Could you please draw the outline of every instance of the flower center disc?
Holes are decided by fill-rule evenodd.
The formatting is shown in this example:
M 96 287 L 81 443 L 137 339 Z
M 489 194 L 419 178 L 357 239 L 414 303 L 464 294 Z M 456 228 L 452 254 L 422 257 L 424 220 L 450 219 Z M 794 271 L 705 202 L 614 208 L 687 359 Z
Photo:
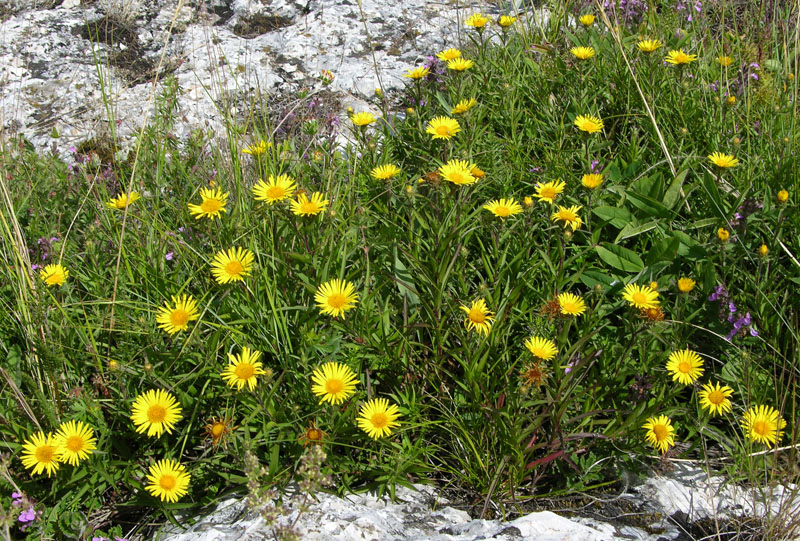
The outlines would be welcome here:
M 658 424 L 660 425 L 655 425 L 652 430 L 658 442 L 664 441 L 667 437 L 668 432 L 666 426 Z
M 221 201 L 214 199 L 207 199 L 202 202 L 201 207 L 204 213 L 211 214 L 218 212 L 221 209 L 222 205 Z
M 177 309 L 172 311 L 170 315 L 170 321 L 172 325 L 177 327 L 186 325 L 189 319 L 189 315 L 187 311 L 182 309 Z
M 386 414 L 381 412 L 379 412 L 372 415 L 370 419 L 372 425 L 376 428 L 380 429 L 385 427 L 388 423 L 388 418 Z
M 678 370 L 682 373 L 686 374 L 690 373 L 692 369 L 691 365 L 692 364 L 687 361 L 681 361 L 678 367 Z
M 41 463 L 50 463 L 53 459 L 54 451 L 54 447 L 49 445 L 45 445 L 37 448 L 35 454 L 37 461 Z
M 717 405 L 722 404 L 724 400 L 724 396 L 722 392 L 715 390 L 708 394 L 708 401 L 713 404 Z
M 438 135 L 445 136 L 450 135 L 450 131 L 447 125 L 441 125 L 436 128 L 436 132 Z
M 240 275 L 243 270 L 243 265 L 238 260 L 233 260 L 226 264 L 225 269 L 226 273 L 231 276 L 236 276 Z
M 163 422 L 166 416 L 166 409 L 162 406 L 157 404 L 150 407 L 147 412 L 147 417 L 150 423 L 159 423 Z
M 337 394 L 342 392 L 344 388 L 344 384 L 342 380 L 338 379 L 330 379 L 326 381 L 325 386 L 326 391 L 330 394 Z
M 557 195 L 556 191 L 552 188 L 548 187 L 549 188 L 544 188 L 541 192 L 541 197 L 547 199 L 552 199 Z
M 72 452 L 77 452 L 83 449 L 83 441 L 81 437 L 76 435 L 74 435 L 67 439 L 65 447 Z
M 161 488 L 168 491 L 173 490 L 176 484 L 176 480 L 174 476 L 170 475 L 162 475 L 159 480 L 159 484 Z
M 473 307 L 468 314 L 469 319 L 476 324 L 480 324 L 485 322 L 486 318 L 485 314 L 481 311 Z
M 251 364 L 247 363 L 241 363 L 235 368 L 235 373 L 238 378 L 242 380 L 246 380 L 250 378 L 254 375 L 255 369 Z
M 267 189 L 266 194 L 268 198 L 277 200 L 283 198 L 286 192 L 283 187 L 277 186 L 272 186 Z
M 506 217 L 510 215 L 510 208 L 509 208 L 505 206 L 498 206 L 495 210 L 496 215 L 502 217 Z
M 212 426 L 211 431 L 211 433 L 213 437 L 218 438 L 221 436 L 224 431 L 225 427 L 226 426 L 222 423 L 216 423 Z
M 753 431 L 761 436 L 766 436 L 769 432 L 769 427 L 767 421 L 756 421 L 753 425 Z
M 632 295 L 632 298 L 635 304 L 646 304 L 647 302 L 647 298 L 645 294 L 641 292 L 637 292 Z
M 335 309 L 339 309 L 346 304 L 346 298 L 343 294 L 337 293 L 328 297 L 328 305 Z

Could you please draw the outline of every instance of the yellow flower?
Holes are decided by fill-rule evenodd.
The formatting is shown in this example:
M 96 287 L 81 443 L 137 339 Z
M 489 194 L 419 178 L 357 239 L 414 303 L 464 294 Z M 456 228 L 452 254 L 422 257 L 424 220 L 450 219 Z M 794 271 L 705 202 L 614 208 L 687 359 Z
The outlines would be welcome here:
M 358 112 L 360 113 L 353 114 L 350 118 L 351 122 L 356 126 L 360 127 L 364 127 L 376 121 L 375 115 L 370 112 Z
M 553 358 L 558 352 L 556 345 L 552 340 L 540 337 L 531 337 L 526 339 L 524 343 L 525 347 L 536 357 L 543 360 L 548 360 Z
M 478 29 L 482 29 L 489 23 L 490 19 L 479 13 L 474 13 L 468 17 L 465 21 L 465 25 Z
M 556 197 L 564 191 L 565 183 L 558 178 L 557 180 L 542 184 L 537 184 L 535 197 L 541 201 L 546 201 L 553 204 Z
M 392 178 L 401 172 L 401 169 L 393 164 L 385 164 L 376 167 L 372 169 L 370 174 L 372 178 L 380 180 L 388 180 Z
M 441 116 L 439 116 L 432 119 L 428 124 L 425 132 L 431 135 L 433 139 L 443 139 L 448 140 L 458 133 L 461 129 L 458 121 L 452 118 Z
M 728 67 L 733 63 L 733 59 L 731 57 L 727 56 L 721 56 L 716 59 L 719 64 L 723 67 Z
M 397 420 L 401 416 L 398 407 L 394 404 L 390 405 L 387 399 L 377 398 L 369 401 L 362 405 L 357 422 L 359 428 L 366 432 L 368 436 L 376 440 L 382 437 L 391 435 L 391 430 L 401 425 Z
M 188 323 L 199 318 L 197 307 L 197 302 L 193 297 L 186 295 L 181 296 L 172 296 L 172 305 L 165 303 L 165 306 L 159 308 L 156 318 L 159 327 L 171 335 L 188 328 Z
M 665 62 L 675 65 L 685 65 L 693 61 L 697 61 L 697 55 L 684 53 L 682 49 L 680 50 L 671 50 L 665 58 Z
M 475 165 L 471 165 L 470 173 L 473 176 L 477 179 L 481 179 L 485 177 L 486 173 L 481 169 Z
M 471 174 L 472 167 L 467 161 L 461 160 L 450 160 L 439 168 L 439 171 L 442 177 L 447 181 L 457 185 L 467 185 L 475 183 L 478 179 Z
M 247 347 L 243 347 L 242 352 L 238 355 L 234 355 L 228 352 L 229 364 L 221 374 L 222 379 L 226 381 L 227 385 L 231 387 L 236 386 L 239 391 L 246 385 L 251 392 L 255 389 L 257 382 L 257 376 L 267 374 L 262 367 L 263 365 L 259 360 L 262 354 L 259 350 L 251 350 Z
M 624 299 L 632 306 L 638 309 L 643 310 L 656 307 L 660 304 L 657 299 L 659 293 L 648 285 L 642 286 L 630 283 L 632 284 L 627 284 L 622 293 Z
M 469 99 L 464 99 L 458 102 L 458 104 L 451 110 L 451 114 L 462 114 L 468 111 L 473 107 L 479 103 L 477 101 L 474 97 Z
M 728 241 L 730 237 L 730 232 L 727 230 L 723 228 L 719 228 L 717 232 L 717 236 L 720 241 L 724 243 Z
M 447 68 L 454 71 L 464 71 L 473 67 L 475 63 L 471 60 L 470 60 L 459 57 L 451 60 L 447 61 Z
M 722 168 L 729 168 L 736 167 L 739 163 L 738 159 L 731 155 L 724 154 L 717 152 L 715 152 L 709 155 L 708 154 L 708 159 L 716 166 Z
M 732 410 L 732 405 L 729 397 L 733 394 L 733 390 L 727 385 L 722 386 L 718 383 L 715 384 L 710 382 L 703 385 L 703 389 L 699 391 L 700 403 L 701 407 L 708 410 L 712 416 L 725 413 Z
M 277 176 L 269 175 L 267 182 L 260 180 L 252 187 L 251 192 L 256 200 L 266 202 L 269 206 L 292 196 L 296 188 L 295 180 L 288 175 L 282 174 Z
M 591 26 L 594 22 L 596 17 L 592 14 L 584 14 L 579 18 L 579 22 L 584 26 L 587 27 Z
M 762 244 L 759 248 L 758 252 L 761 257 L 765 257 L 767 256 L 769 252 L 769 248 L 766 244 Z
M 305 192 L 300 192 L 296 200 L 291 201 L 291 210 L 293 214 L 300 216 L 308 216 L 320 214 L 325 211 L 329 203 L 329 199 L 324 199 L 324 194 L 320 192 L 314 192 L 310 200 L 309 200 Z
M 572 55 L 581 60 L 586 60 L 591 58 L 595 55 L 595 51 L 593 47 L 575 47 L 570 50 L 570 52 Z
M 582 178 L 582 185 L 588 189 L 594 189 L 601 185 L 604 180 L 603 174 L 584 174 Z
M 591 115 L 578 115 L 573 124 L 580 130 L 591 134 L 601 132 L 604 127 L 603 121 L 598 117 Z
M 203 188 L 199 191 L 202 199 L 201 205 L 197 205 L 189 203 L 188 206 L 190 213 L 196 217 L 196 219 L 200 219 L 204 217 L 212 219 L 220 217 L 220 213 L 226 212 L 225 206 L 229 196 L 228 192 L 223 193 L 220 188 L 212 189 Z
M 574 232 L 583 224 L 582 220 L 578 214 L 582 207 L 576 205 L 570 207 L 558 206 L 558 210 L 551 215 L 551 220 L 555 222 L 559 220 L 563 221 L 565 227 L 571 227 Z
M 131 418 L 136 427 L 137 434 L 147 431 L 147 437 L 160 437 L 163 432 L 171 433 L 176 423 L 181 420 L 181 408 L 178 404 L 176 398 L 170 393 L 161 389 L 157 390 L 151 390 L 145 393 L 138 395 L 133 405 Z
M 246 147 L 242 150 L 242 153 L 251 155 L 255 156 L 259 156 L 265 154 L 268 149 L 272 147 L 272 143 L 264 141 L 263 139 L 258 142 L 250 145 Z
M 460 50 L 453 48 L 449 48 L 440 52 L 436 55 L 439 60 L 444 62 L 448 62 L 455 59 L 460 58 L 462 54 Z
M 131 191 L 129 195 L 124 192 L 122 192 L 115 198 L 110 199 L 106 204 L 107 207 L 114 209 L 122 210 L 139 199 L 141 197 L 139 193 L 135 191 Z
M 430 69 L 427 67 L 415 67 L 414 69 L 410 70 L 402 76 L 404 77 L 417 80 L 421 79 L 425 77 L 430 73 Z
M 81 421 L 72 420 L 61 424 L 55 435 L 54 441 L 60 450 L 59 461 L 68 463 L 75 466 L 82 460 L 89 458 L 90 452 L 96 449 L 96 440 L 93 429 Z
M 677 284 L 678 290 L 682 293 L 687 293 L 692 291 L 697 283 L 692 279 L 687 277 L 683 277 L 678 280 Z
M 358 300 L 358 294 L 356 293 L 354 284 L 345 280 L 337 279 L 333 279 L 319 286 L 315 294 L 315 300 L 319 309 L 325 314 L 335 317 L 342 317 L 344 320 L 345 312 L 355 307 Z
M 484 299 L 479 298 L 469 307 L 463 305 L 459 308 L 466 313 L 465 325 L 468 330 L 475 330 L 478 334 L 482 334 L 488 336 L 492 326 L 494 318 L 494 313 L 489 311 Z
M 756 443 L 763 443 L 769 445 L 776 445 L 784 435 L 783 429 L 786 427 L 786 423 L 780 415 L 778 411 L 770 406 L 760 405 L 749 408 L 741 422 L 746 435 L 749 440 Z
M 522 207 L 513 199 L 501 199 L 491 201 L 483 206 L 483 208 L 491 212 L 496 216 L 502 219 L 522 212 Z
M 657 281 L 651 281 L 649 285 L 650 289 L 657 291 L 658 289 L 658 285 Z
M 34 434 L 23 443 L 22 450 L 21 460 L 25 468 L 34 470 L 30 474 L 37 475 L 46 471 L 49 477 L 59 469 L 59 460 L 62 452 L 56 440 L 50 432 L 46 435 L 41 431 Z
M 211 271 L 216 281 L 220 284 L 226 284 L 230 282 L 243 281 L 245 277 L 250 275 L 252 268 L 254 259 L 254 255 L 249 249 L 237 248 L 232 248 L 227 251 L 223 250 L 217 253 L 211 264 Z
M 777 201 L 780 203 L 784 203 L 788 201 L 789 195 L 788 191 L 784 189 L 781 189 L 777 194 Z
M 688 349 L 671 352 L 666 368 L 673 376 L 673 381 L 677 381 L 684 385 L 689 385 L 695 382 L 704 372 L 702 359 L 697 353 L 687 348 Z
M 664 455 L 672 444 L 674 446 L 674 437 L 675 429 L 670 420 L 666 415 L 648 418 L 642 428 L 646 430 L 645 440 L 653 447 L 658 450 Z
M 727 99 L 727 103 L 729 106 L 733 106 L 734 105 L 736 101 L 736 97 L 734 95 L 730 95 Z
M 314 370 L 312 377 L 312 393 L 320 398 L 320 404 L 327 402 L 333 405 L 336 405 L 343 402 L 355 393 L 355 389 L 358 382 L 357 376 L 347 365 L 340 363 L 329 362 Z
M 504 31 L 507 29 L 516 22 L 517 18 L 512 16 L 502 15 L 499 19 L 498 23 Z
M 580 297 L 571 293 L 560 293 L 557 298 L 560 308 L 560 312 L 562 315 L 579 316 L 585 312 L 586 308 L 584 300 Z
M 169 459 L 159 461 L 150 467 L 147 479 L 150 483 L 145 486 L 146 491 L 161 500 L 173 503 L 188 493 L 188 488 L 191 477 L 184 466 L 178 462 Z
M 662 47 L 662 42 L 657 39 L 648 39 L 646 40 L 642 40 L 637 43 L 639 50 L 645 53 L 651 53 Z
M 60 264 L 50 264 L 40 271 L 40 277 L 49 287 L 56 286 L 60 286 L 64 284 L 69 276 L 69 271 Z
M 523 203 L 526 208 L 529 208 L 533 206 L 533 201 L 532 197 L 528 196 L 527 196 L 523 199 Z
M 236 427 L 233 426 L 232 418 L 224 418 L 212 417 L 209 423 L 204 426 L 204 430 L 206 437 L 210 439 L 213 446 L 219 445 L 225 437 L 229 435 Z

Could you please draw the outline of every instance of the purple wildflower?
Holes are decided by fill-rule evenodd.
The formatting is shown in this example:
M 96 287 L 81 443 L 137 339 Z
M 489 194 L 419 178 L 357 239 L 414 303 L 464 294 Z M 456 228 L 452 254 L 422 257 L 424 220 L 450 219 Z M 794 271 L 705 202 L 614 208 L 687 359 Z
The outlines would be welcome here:
M 174 256 L 174 252 L 170 251 L 165 255 L 165 259 L 168 261 L 172 261 Z

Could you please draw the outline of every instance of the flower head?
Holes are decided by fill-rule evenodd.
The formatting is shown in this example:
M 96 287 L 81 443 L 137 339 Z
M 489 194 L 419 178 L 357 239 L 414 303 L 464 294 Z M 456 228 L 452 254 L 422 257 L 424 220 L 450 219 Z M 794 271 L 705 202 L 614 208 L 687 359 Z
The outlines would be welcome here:
M 719 228 L 717 231 L 717 236 L 719 240 L 723 243 L 727 242 L 729 240 L 730 236 L 730 232 L 727 230 L 723 228 Z
M 457 185 L 468 185 L 477 182 L 477 178 L 472 173 L 473 166 L 464 160 L 450 160 L 439 168 L 439 171 L 442 177 L 447 181 Z
M 588 189 L 594 189 L 600 186 L 604 180 L 603 174 L 584 174 L 581 181 L 583 186 Z
M 760 405 L 749 408 L 741 421 L 745 434 L 750 441 L 757 443 L 763 443 L 769 445 L 776 445 L 784 435 L 783 429 L 786 427 L 786 423 L 780 415 L 778 411 L 770 406 Z
M 658 450 L 664 455 L 672 444 L 674 446 L 674 437 L 675 429 L 670 419 L 665 415 L 648 418 L 642 428 L 646 430 L 645 440 L 653 447 Z
M 423 67 L 416 67 L 408 71 L 403 76 L 403 77 L 412 79 L 417 80 L 425 78 L 426 76 L 430 74 L 430 68 L 422 66 Z
M 717 152 L 715 152 L 709 155 L 708 154 L 708 159 L 716 166 L 720 168 L 729 168 L 736 167 L 739 163 L 738 159 L 731 155 L 724 154 Z
M 139 199 L 141 197 L 139 193 L 135 191 L 131 191 L 129 195 L 122 191 L 116 198 L 111 198 L 106 204 L 107 207 L 114 209 L 122 210 Z
M 494 318 L 494 313 L 489 311 L 484 299 L 480 298 L 472 303 L 469 307 L 463 305 L 459 308 L 467 314 L 464 323 L 468 330 L 475 330 L 478 334 L 482 334 L 488 336 L 492 326 Z
M 727 56 L 721 56 L 716 59 L 720 66 L 724 67 L 728 67 L 733 63 L 733 59 L 731 57 Z
M 585 312 L 586 308 L 584 300 L 581 297 L 571 293 L 560 293 L 557 298 L 560 309 L 560 313 L 563 315 L 574 316 L 576 317 L 581 315 Z
M 570 227 L 574 232 L 583 224 L 582 220 L 578 214 L 582 207 L 576 205 L 570 207 L 558 206 L 558 210 L 551 215 L 551 221 L 562 221 L 565 227 Z
M 60 455 L 58 459 L 61 462 L 66 462 L 74 466 L 78 464 L 80 460 L 88 459 L 90 452 L 96 449 L 96 440 L 93 429 L 82 421 L 71 420 L 67 422 L 62 423 L 55 435 L 54 441 L 60 450 Z
M 518 214 L 522 212 L 522 207 L 513 199 L 502 199 L 491 201 L 483 206 L 483 208 L 489 211 L 496 216 L 502 219 Z
M 695 382 L 704 372 L 702 359 L 697 353 L 687 348 L 688 349 L 676 351 L 670 354 L 666 367 L 667 371 L 672 372 L 673 380 L 685 385 L 689 385 Z
M 388 180 L 394 177 L 401 172 L 400 168 L 393 164 L 386 164 L 375 167 L 371 171 L 370 176 L 375 179 L 382 180 Z
M 347 365 L 340 363 L 329 362 L 314 370 L 312 377 L 312 391 L 316 396 L 320 398 L 320 404 L 327 402 L 333 405 L 336 405 L 343 402 L 355 393 L 355 388 L 358 383 L 358 379 L 356 375 Z
M 194 204 L 188 204 L 189 211 L 196 219 L 207 218 L 212 219 L 220 217 L 221 213 L 226 212 L 225 206 L 229 196 L 228 192 L 223 193 L 220 188 L 212 189 L 204 188 L 200 190 L 202 202 L 198 205 Z
M 381 398 L 377 398 L 369 401 L 362 405 L 357 422 L 358 426 L 370 437 L 377 440 L 382 437 L 391 435 L 391 430 L 401 425 L 397 420 L 401 417 L 397 405 L 393 404 L 390 405 L 387 399 Z
M 213 417 L 204 427 L 204 432 L 207 438 L 210 439 L 213 446 L 218 446 L 234 429 L 232 418 L 225 418 Z
M 431 135 L 433 139 L 443 139 L 447 140 L 451 138 L 461 130 L 459 122 L 455 119 L 443 116 L 439 116 L 432 119 L 427 125 L 426 132 Z
M 198 320 L 199 316 L 197 306 L 197 301 L 192 297 L 188 295 L 172 296 L 172 304 L 166 302 L 164 306 L 159 308 L 156 318 L 159 327 L 171 335 L 187 329 L 190 321 Z
M 58 470 L 60 457 L 62 452 L 56 440 L 51 433 L 45 434 L 41 431 L 32 435 L 23 443 L 22 450 L 21 460 L 25 468 L 32 469 L 32 475 L 37 475 L 46 471 L 49 477 Z
M 682 293 L 688 293 L 692 291 L 697 283 L 692 279 L 687 277 L 683 277 L 678 280 L 677 284 L 678 290 Z
M 298 195 L 296 200 L 291 200 L 291 210 L 293 214 L 300 216 L 310 216 L 319 214 L 325 211 L 329 203 L 329 200 L 324 198 L 324 194 L 320 192 L 314 192 L 311 197 L 311 199 L 309 199 L 305 192 L 300 192 Z
M 593 47 L 583 47 L 575 47 L 570 50 L 570 53 L 577 58 L 581 60 L 586 60 L 592 58 L 596 54 Z
M 655 307 L 659 305 L 658 296 L 658 292 L 653 288 L 648 285 L 642 286 L 636 284 L 630 283 L 624 289 L 622 294 L 624 299 L 632 306 L 638 309 L 642 310 Z
M 506 15 L 501 15 L 498 21 L 499 26 L 504 30 L 506 30 L 517 21 L 517 17 Z
M 350 118 L 351 122 L 356 126 L 360 127 L 364 127 L 376 121 L 377 119 L 373 113 L 369 112 L 360 112 L 353 114 Z
M 40 279 L 44 281 L 49 287 L 56 286 L 60 286 L 64 284 L 69 276 L 69 271 L 60 264 L 50 264 L 40 271 Z
M 242 153 L 255 156 L 259 156 L 265 154 L 268 149 L 272 147 L 272 143 L 261 139 L 261 140 L 246 147 L 242 149 Z
M 521 374 L 525 386 L 535 386 L 537 389 L 543 385 L 547 381 L 549 374 L 546 368 L 544 367 L 541 359 L 537 358 L 532 362 L 527 363 L 523 369 Z
M 525 340 L 524 344 L 533 356 L 543 360 L 548 360 L 554 357 L 558 352 L 556 345 L 552 340 L 540 337 L 531 337 Z
M 697 55 L 684 53 L 682 49 L 680 50 L 670 50 L 665 58 L 665 62 L 675 65 L 685 65 L 693 61 L 697 61 Z
M 471 60 L 460 57 L 447 61 L 447 69 L 455 71 L 464 71 L 469 69 L 473 67 L 475 63 Z
M 778 192 L 776 197 L 779 203 L 784 203 L 788 201 L 789 195 L 788 191 L 784 189 L 783 189 Z
M 256 200 L 265 202 L 270 205 L 288 198 L 292 196 L 296 188 L 296 184 L 293 178 L 284 174 L 276 176 L 269 175 L 267 182 L 260 180 L 253 186 L 251 190 L 253 195 Z
M 467 112 L 473 107 L 479 103 L 477 101 L 474 97 L 469 99 L 464 99 L 458 102 L 458 104 L 451 110 L 451 114 L 462 114 Z
M 580 15 L 579 21 L 583 26 L 588 27 L 592 25 L 595 21 L 595 16 L 592 14 L 585 14 L 581 16 Z
M 490 21 L 490 19 L 479 13 L 474 13 L 468 17 L 465 21 L 465 26 L 473 27 L 480 30 L 484 28 Z
M 241 390 L 246 384 L 251 392 L 254 390 L 257 383 L 257 376 L 266 374 L 262 364 L 259 360 L 262 354 L 259 350 L 251 350 L 247 347 L 243 347 L 241 353 L 237 355 L 228 354 L 229 361 L 228 365 L 220 375 L 230 387 L 236 386 L 237 390 Z
M 309 421 L 308 426 L 298 438 L 305 448 L 310 445 L 321 444 L 328 435 L 318 427 L 314 421 Z
M 230 282 L 243 281 L 245 277 L 250 275 L 252 268 L 254 259 L 254 255 L 250 250 L 239 247 L 221 251 L 216 254 L 214 259 L 211 264 L 211 271 L 216 281 L 220 284 L 226 284 Z
M 732 405 L 729 397 L 733 394 L 733 390 L 727 385 L 722 386 L 718 383 L 709 382 L 703 385 L 703 389 L 699 391 L 700 403 L 701 407 L 709 411 L 712 416 L 722 414 L 731 411 Z
M 191 477 L 184 466 L 178 462 L 170 459 L 166 459 L 157 462 L 149 468 L 149 473 L 146 479 L 150 482 L 145 487 L 148 493 L 161 500 L 173 503 L 188 493 L 188 488 Z
M 335 317 L 340 317 L 344 319 L 345 313 L 355 307 L 358 300 L 358 294 L 356 293 L 354 284 L 345 280 L 337 279 L 333 279 L 319 286 L 315 294 L 315 300 L 319 309 L 325 314 Z
M 769 253 L 769 249 L 767 245 L 763 244 L 759 247 L 758 252 L 761 257 L 766 257 Z
M 573 124 L 580 130 L 590 134 L 602 132 L 604 126 L 603 121 L 598 117 L 591 115 L 578 115 Z
M 455 59 L 460 58 L 462 54 L 460 50 L 453 48 L 449 48 L 440 52 L 436 55 L 439 60 L 444 62 L 448 62 Z
M 564 191 L 565 183 L 559 179 L 542 184 L 537 184 L 535 197 L 541 201 L 546 201 L 553 204 L 556 197 Z
M 645 40 L 642 40 L 637 43 L 637 46 L 641 52 L 647 53 L 651 53 L 662 47 L 662 42 L 657 39 L 649 39 Z
M 137 434 L 147 431 L 147 437 L 160 437 L 163 432 L 171 433 L 176 423 L 181 420 L 181 409 L 175 397 L 170 393 L 161 389 L 157 390 L 151 390 L 138 395 L 133 405 L 131 418 L 136 427 Z

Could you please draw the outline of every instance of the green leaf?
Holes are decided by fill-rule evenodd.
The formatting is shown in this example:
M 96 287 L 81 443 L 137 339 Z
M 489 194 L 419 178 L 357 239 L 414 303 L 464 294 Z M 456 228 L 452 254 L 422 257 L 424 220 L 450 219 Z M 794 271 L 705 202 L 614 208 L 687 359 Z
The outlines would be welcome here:
M 688 169 L 684 169 L 677 174 L 671 183 L 666 192 L 662 201 L 664 206 L 672 210 L 679 201 L 681 197 L 681 191 L 686 177 L 688 173 Z
M 631 204 L 646 213 L 646 215 L 664 218 L 669 218 L 671 214 L 670 210 L 665 207 L 657 200 L 647 195 L 628 190 L 626 191 L 627 199 Z
M 718 218 L 724 221 L 726 220 L 725 214 L 724 203 L 721 197 L 717 186 L 716 181 L 710 173 L 706 171 L 703 177 L 702 185 L 711 201 L 711 207 Z
M 611 287 L 617 279 L 603 272 L 595 270 L 586 270 L 580 276 L 580 281 L 588 287 L 592 288 L 599 284 L 600 285 Z
M 620 232 L 615 240 L 615 244 L 622 240 L 636 236 L 656 228 L 659 222 L 656 219 L 645 224 L 639 225 L 632 223 L 627 224 Z
M 677 257 L 680 244 L 680 240 L 675 236 L 667 238 L 661 239 L 655 243 L 648 253 L 646 258 L 647 266 L 651 267 L 657 263 L 666 261 L 671 262 Z
M 415 291 L 416 287 L 413 277 L 398 255 L 397 249 L 395 247 L 394 262 L 394 278 L 401 296 L 407 296 L 409 305 L 412 306 L 417 306 L 419 303 L 419 298 Z
M 610 223 L 614 226 L 621 229 L 630 223 L 635 222 L 630 212 L 625 208 L 606 206 L 600 206 L 593 209 L 593 213 L 602 220 Z
M 604 243 L 600 246 L 596 246 L 595 248 L 600 258 L 606 263 L 614 268 L 627 272 L 639 272 L 644 269 L 644 264 L 640 257 L 634 252 L 626 248 L 609 243 Z

